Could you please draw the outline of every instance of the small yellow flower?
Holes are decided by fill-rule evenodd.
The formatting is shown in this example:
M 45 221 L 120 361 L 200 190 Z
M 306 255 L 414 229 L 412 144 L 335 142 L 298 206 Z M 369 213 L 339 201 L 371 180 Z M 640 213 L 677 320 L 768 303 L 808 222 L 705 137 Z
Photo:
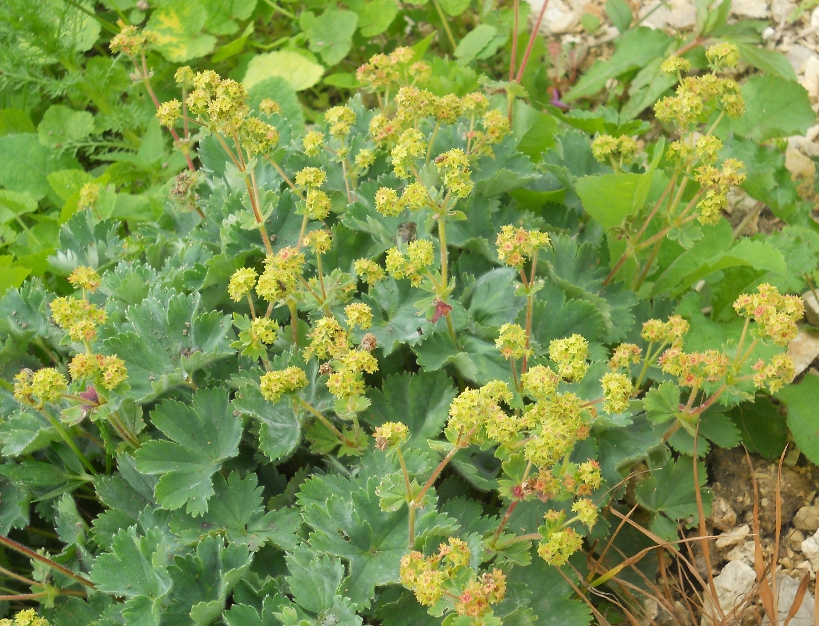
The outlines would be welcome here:
M 100 286 L 101 282 L 99 274 L 92 268 L 85 266 L 79 266 L 69 275 L 68 280 L 72 285 L 88 291 L 92 293 Z
M 305 372 L 298 367 L 292 366 L 282 370 L 278 370 L 265 373 L 261 378 L 260 383 L 261 394 L 270 402 L 277 402 L 283 394 L 297 391 L 307 386 L 308 382 Z
M 348 327 L 353 328 L 357 327 L 365 330 L 371 327 L 373 316 L 372 309 L 366 304 L 358 302 L 350 304 L 345 307 L 345 314 L 347 318 Z
M 238 301 L 247 295 L 253 288 L 256 284 L 256 280 L 258 275 L 256 271 L 251 268 L 242 268 L 234 272 L 230 280 L 228 288 L 228 292 L 232 300 Z
M 409 435 L 409 430 L 407 426 L 400 422 L 387 422 L 376 428 L 374 434 L 376 447 L 382 451 L 399 445 L 407 439 Z

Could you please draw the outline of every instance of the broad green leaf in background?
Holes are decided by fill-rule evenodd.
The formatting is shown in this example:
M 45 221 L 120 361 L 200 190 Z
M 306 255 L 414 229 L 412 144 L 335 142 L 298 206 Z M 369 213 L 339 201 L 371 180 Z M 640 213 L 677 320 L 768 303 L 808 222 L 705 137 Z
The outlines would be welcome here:
M 606 82 L 627 72 L 643 68 L 653 60 L 659 58 L 665 58 L 674 40 L 660 30 L 653 30 L 644 26 L 628 31 L 615 41 L 618 50 L 608 59 L 604 61 L 598 60 L 563 97 L 563 102 L 571 102 L 577 99 L 593 95 L 605 87 Z
M 606 13 L 614 26 L 622 33 L 628 29 L 633 19 L 633 15 L 627 3 L 623 0 L 607 0 L 605 6 Z
M 731 409 L 728 414 L 741 433 L 742 441 L 749 450 L 771 460 L 778 459 L 787 443 L 787 431 L 786 422 L 779 410 L 767 397 L 757 396 L 753 402 L 743 403 Z
M 63 169 L 81 168 L 75 157 L 66 154 L 58 155 L 41 144 L 36 134 L 11 134 L 0 138 L 0 154 L 3 158 L 3 164 L 0 168 L 0 185 L 9 190 L 28 194 L 37 201 L 47 196 L 60 200 L 53 192 L 47 180 L 48 174 Z
M 87 111 L 79 111 L 71 109 L 63 105 L 52 105 L 45 113 L 38 127 L 38 137 L 41 144 L 48 147 L 57 149 L 64 148 L 68 144 L 82 140 L 91 134 L 94 129 L 94 122 L 93 115 Z
M 322 66 L 302 55 L 292 51 L 286 50 L 260 54 L 251 59 L 242 82 L 247 89 L 251 89 L 255 85 L 265 79 L 276 76 L 284 78 L 297 91 L 304 90 L 318 83 L 324 71 Z
M 208 18 L 208 12 L 198 0 L 170 0 L 152 13 L 146 26 L 146 31 L 151 32 L 155 41 L 154 45 L 169 61 L 181 63 L 204 56 L 212 51 L 216 43 L 216 37 L 201 32 Z
M 777 137 L 786 137 L 794 135 L 804 135 L 808 128 L 816 123 L 817 117 L 813 110 L 806 89 L 799 84 L 773 75 L 755 75 L 741 86 L 741 92 L 746 104 L 745 115 L 735 120 L 727 119 L 720 124 L 719 132 L 723 135 L 728 132 L 760 142 Z
M 151 422 L 171 440 L 153 440 L 144 444 L 135 455 L 137 469 L 141 472 L 152 475 L 162 475 L 155 489 L 156 500 L 165 509 L 177 509 L 185 505 L 187 513 L 199 517 L 208 511 L 208 500 L 214 493 L 212 477 L 221 467 L 222 462 L 238 454 L 238 446 L 242 433 L 242 423 L 232 414 L 226 393 L 217 389 L 196 392 L 188 406 L 176 400 L 164 400 L 151 414 Z
M 25 111 L 18 109 L 8 109 L 0 109 L 0 137 L 11 134 L 30 133 L 36 132 L 36 128 L 31 119 Z
M 209 32 L 218 35 L 229 35 L 238 32 L 239 28 L 236 20 L 245 20 L 250 17 L 257 4 L 257 0 L 201 0 L 207 12 L 207 20 L 204 26 Z
M 480 24 L 460 40 L 454 52 L 454 56 L 461 63 L 466 65 L 477 59 L 483 59 L 492 56 L 503 42 L 504 38 L 498 38 L 498 29 L 494 26 L 486 24 Z
M 665 92 L 676 84 L 677 78 L 675 74 L 670 75 L 661 71 L 660 67 L 664 59 L 656 58 L 641 69 L 631 82 L 629 89 L 629 99 L 619 112 L 623 121 L 633 120 L 645 110 L 653 105 Z
M 440 0 L 440 4 L 443 9 L 449 16 L 456 17 L 462 14 L 470 5 L 470 0 Z
M 5 190 L 0 190 L 0 224 L 8 223 L 22 215 L 36 211 L 38 207 L 37 202 L 28 194 Z
M 10 288 L 19 288 L 27 276 L 31 273 L 31 269 L 14 262 L 14 257 L 11 255 L 0 255 L 0 295 L 4 294 Z
M 348 7 L 358 14 L 358 29 L 360 34 L 364 37 L 373 37 L 387 30 L 399 12 L 396 0 L 372 0 L 368 1 L 358 0 L 354 0 L 346 3 Z
M 556 146 L 555 136 L 558 130 L 558 122 L 555 117 L 532 107 L 519 99 L 514 102 L 514 112 L 512 126 L 512 133 L 518 140 L 518 150 L 527 155 L 534 164 L 542 160 L 542 153 Z
M 279 104 L 281 111 L 281 116 L 285 118 L 295 133 L 302 133 L 304 129 L 304 110 L 298 98 L 296 91 L 286 78 L 279 76 L 273 76 L 255 83 L 248 91 L 248 105 L 258 111 L 260 102 L 266 98 L 272 99 Z
M 785 402 L 788 408 L 787 423 L 794 440 L 800 451 L 814 464 L 819 463 L 819 429 L 816 416 L 817 397 L 819 399 L 819 377 L 809 372 L 799 385 L 790 385 L 785 387 L 777 393 L 776 397 Z
M 257 386 L 249 384 L 242 387 L 234 402 L 235 409 L 258 420 L 258 432 L 259 450 L 275 463 L 290 456 L 298 445 L 301 439 L 301 425 L 293 410 L 292 404 L 286 400 L 273 404 L 265 399 Z
M 340 560 L 315 552 L 306 545 L 302 544 L 287 555 L 287 560 L 289 575 L 287 579 L 295 601 L 304 609 L 313 613 L 323 613 L 331 608 L 344 576 L 344 567 Z
M 741 56 L 744 61 L 767 74 L 777 76 L 783 79 L 796 82 L 798 78 L 794 69 L 787 57 L 783 54 L 776 50 L 771 50 L 757 45 L 753 45 L 738 41 L 731 41 L 738 47 Z
M 313 52 L 320 54 L 324 62 L 329 66 L 339 63 L 348 53 L 352 45 L 352 38 L 358 23 L 358 15 L 353 11 L 339 9 L 330 7 L 317 17 L 312 11 L 304 11 L 299 18 L 299 25 L 309 41 L 309 49 Z

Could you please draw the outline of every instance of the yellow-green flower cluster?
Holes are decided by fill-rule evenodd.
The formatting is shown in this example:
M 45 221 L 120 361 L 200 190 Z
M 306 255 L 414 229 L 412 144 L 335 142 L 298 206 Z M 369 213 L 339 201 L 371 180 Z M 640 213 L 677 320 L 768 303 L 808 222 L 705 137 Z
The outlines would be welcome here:
M 596 505 L 589 499 L 579 499 L 573 503 L 572 510 L 576 515 L 576 519 L 590 530 L 594 527 L 598 518 L 598 510 Z
M 171 100 L 160 104 L 157 110 L 156 116 L 162 126 L 169 128 L 173 128 L 176 124 L 180 117 L 182 112 L 182 103 L 175 99 Z
M 91 209 L 95 207 L 98 201 L 102 187 L 99 183 L 90 182 L 83 184 L 80 190 L 78 200 L 78 210 L 83 211 Z
M 304 261 L 304 255 L 294 248 L 287 247 L 280 250 L 274 255 L 268 255 L 265 260 L 265 268 L 258 280 L 256 286 L 258 296 L 271 303 L 278 302 L 293 293 L 298 283 Z
M 0 626 L 49 626 L 49 622 L 44 618 L 38 616 L 35 609 L 28 609 L 17 613 L 16 614 L 13 621 L 7 618 L 4 619 L 0 619 Z
M 716 350 L 709 350 L 702 352 L 684 353 L 680 347 L 675 346 L 666 350 L 660 357 L 658 362 L 664 372 L 677 377 L 680 385 L 691 388 L 700 387 L 705 381 L 712 382 L 722 380 L 727 373 L 730 361 L 727 356 Z
M 584 402 L 573 393 L 556 394 L 550 401 L 537 403 L 529 406 L 524 414 L 523 419 L 532 431 L 524 446 L 524 457 L 538 468 L 549 468 L 559 461 L 570 452 L 576 441 L 587 438 L 590 430 L 584 419 Z
M 706 57 L 711 65 L 716 69 L 724 67 L 731 68 L 735 68 L 739 63 L 740 58 L 738 47 L 734 44 L 724 42 L 713 45 L 706 50 Z
M 311 342 L 304 351 L 304 358 L 307 360 L 315 356 L 320 359 L 333 358 L 339 358 L 349 350 L 350 346 L 349 335 L 334 317 L 325 316 L 316 321 L 309 335 Z
M 383 451 L 389 448 L 393 448 L 406 441 L 409 436 L 409 430 L 407 426 L 400 422 L 387 422 L 375 429 L 374 434 L 376 448 Z
M 780 345 L 786 345 L 796 336 L 798 329 L 796 322 L 804 315 L 804 304 L 800 297 L 780 294 L 777 288 L 766 283 L 759 286 L 757 294 L 741 294 L 732 306 L 740 316 L 754 320 L 758 325 L 757 331 L 764 337 L 769 337 L 776 343 Z
M 281 109 L 280 104 L 276 101 L 270 98 L 264 98 L 259 104 L 259 110 L 264 114 L 269 116 L 276 114 L 281 114 Z
M 727 196 L 731 186 L 741 185 L 745 180 L 745 174 L 740 171 L 743 167 L 743 163 L 730 157 L 724 161 L 721 169 L 708 165 L 704 165 L 697 169 L 696 180 L 702 187 L 702 196 L 696 207 L 699 212 L 698 219 L 701 223 L 712 224 L 718 221 L 721 211 L 727 207 Z
M 482 119 L 482 125 L 484 129 L 484 136 L 487 143 L 492 144 L 496 144 L 500 142 L 509 134 L 510 128 L 508 117 L 500 111 L 496 109 L 491 109 L 485 113 Z
M 513 418 L 509 417 L 500 406 L 501 402 L 511 402 L 512 394 L 505 382 L 494 380 L 477 389 L 468 389 L 460 393 L 450 404 L 449 417 L 446 429 L 447 438 L 457 445 L 464 447 L 470 443 L 481 439 L 481 428 L 488 422 L 502 423 L 507 421 L 512 422 Z
M 551 246 L 549 235 L 538 230 L 529 230 L 511 225 L 504 225 L 496 240 L 497 251 L 499 259 L 508 265 L 517 269 L 521 269 L 526 261 L 531 258 L 539 248 Z
M 628 408 L 630 399 L 633 389 L 631 378 L 623 374 L 615 372 L 607 372 L 601 379 L 601 383 L 604 395 L 603 409 L 607 413 L 611 414 L 622 413 Z
M 700 76 L 684 78 L 677 87 L 676 95 L 664 98 L 657 102 L 654 108 L 655 114 L 660 121 L 667 122 L 674 122 L 685 132 L 707 112 L 706 106 L 717 105 L 731 118 L 735 119 L 744 113 L 744 101 L 741 96 L 738 83 L 732 79 L 722 78 L 712 74 L 705 74 Z
M 359 302 L 348 304 L 344 309 L 347 320 L 347 324 L 349 328 L 358 328 L 365 330 L 371 327 L 373 318 L 372 309 L 366 304 Z
M 304 201 L 304 208 L 297 211 L 300 214 L 305 215 L 311 219 L 318 220 L 324 220 L 329 214 L 332 204 L 331 200 L 327 194 L 320 189 L 314 188 L 310 188 L 306 190 Z
M 365 258 L 354 261 L 354 273 L 366 283 L 371 286 L 384 279 L 385 275 L 384 269 L 372 260 Z
M 507 359 L 519 359 L 528 355 L 526 330 L 519 325 L 515 324 L 503 324 L 499 330 L 499 336 L 495 343 L 496 348 L 500 350 L 502 356 Z
M 148 43 L 148 37 L 135 26 L 130 25 L 126 26 L 122 22 L 118 22 L 121 28 L 120 32 L 110 39 L 109 47 L 114 54 L 124 54 L 130 56 L 138 55 L 145 51 L 146 44 Z
M 68 384 L 64 376 L 54 368 L 43 368 L 35 372 L 25 368 L 14 377 L 14 398 L 22 403 L 41 406 L 47 403 L 58 402 L 67 389 Z
M 197 72 L 193 79 L 193 90 L 187 95 L 186 104 L 191 114 L 214 126 L 218 130 L 227 130 L 231 133 L 240 132 L 248 114 L 249 110 L 246 104 L 247 94 L 243 86 L 239 83 L 231 79 L 223 79 L 215 72 L 211 70 Z
M 623 162 L 630 162 L 636 155 L 638 150 L 638 146 L 635 140 L 625 135 L 618 137 L 605 134 L 601 134 L 596 137 L 592 144 L 592 153 L 595 159 L 600 162 L 606 162 L 612 159 L 619 160 Z
M 391 151 L 392 163 L 395 174 L 400 178 L 405 179 L 410 177 L 414 160 L 424 156 L 427 148 L 427 144 L 425 136 L 413 127 L 402 132 L 396 144 Z
M 302 140 L 302 144 L 306 155 L 312 157 L 317 156 L 324 145 L 325 137 L 322 132 L 313 130 L 306 133 Z
M 503 572 L 497 568 L 479 575 L 469 571 L 464 581 L 464 569 L 469 567 L 471 553 L 465 541 L 451 536 L 447 544 L 441 544 L 438 553 L 426 558 L 421 552 L 411 551 L 401 559 L 399 578 L 402 584 L 413 591 L 418 602 L 424 606 L 432 606 L 444 597 L 450 598 L 458 615 L 474 618 L 486 617 L 491 611 L 491 607 L 504 599 L 506 590 L 506 578 Z
M 423 277 L 422 272 L 434 262 L 434 247 L 431 241 L 421 239 L 408 243 L 406 255 L 396 248 L 392 248 L 388 251 L 386 259 L 386 271 L 396 279 L 406 278 L 410 280 L 413 286 L 419 285 Z
M 326 173 L 321 169 L 316 167 L 308 166 L 296 173 L 295 178 L 295 186 L 303 188 L 317 188 L 322 186 L 326 179 Z
M 251 268 L 241 268 L 233 273 L 229 282 L 228 291 L 230 298 L 235 301 L 239 301 L 249 293 L 256 284 L 257 272 Z
M 395 189 L 385 187 L 381 187 L 375 194 L 375 207 L 378 212 L 385 216 L 397 216 L 403 211 L 405 207 L 404 203 L 397 193 Z
M 78 266 L 68 277 L 68 282 L 74 286 L 92 293 L 100 286 L 101 282 L 99 274 L 92 268 L 85 266 Z
M 277 340 L 279 327 L 278 323 L 274 320 L 263 317 L 259 317 L 251 321 L 251 334 L 260 341 L 265 344 L 273 344 Z
M 674 55 L 664 60 L 660 67 L 661 71 L 666 74 L 671 74 L 690 71 L 691 67 L 690 61 L 684 58 Z
M 539 543 L 537 551 L 539 556 L 549 564 L 558 567 L 565 565 L 570 557 L 582 547 L 582 538 L 573 528 L 566 528 L 564 529 L 551 532 L 547 538 Z
M 634 344 L 626 343 L 621 343 L 615 350 L 608 364 L 610 369 L 615 370 L 623 368 L 628 369 L 631 365 L 639 363 L 641 359 L 642 351 L 639 347 Z
M 427 189 L 421 182 L 416 181 L 406 186 L 401 195 L 401 201 L 403 205 L 411 210 L 418 210 L 427 206 L 433 205 Z
M 708 165 L 712 165 L 716 163 L 718 158 L 718 154 L 723 147 L 722 142 L 716 137 L 710 134 L 706 134 L 699 138 L 695 144 L 694 155 L 701 164 Z
M 330 125 L 330 134 L 336 138 L 343 138 L 347 136 L 356 120 L 356 116 L 353 110 L 346 106 L 334 106 L 327 110 L 324 115 L 324 121 Z
M 420 119 L 435 115 L 437 109 L 441 104 L 440 99 L 430 92 L 411 86 L 401 87 L 396 95 L 394 102 L 397 107 L 394 121 L 404 128 L 412 126 L 414 122 Z
M 526 393 L 532 397 L 538 402 L 544 402 L 550 399 L 556 392 L 561 378 L 550 368 L 544 365 L 536 365 L 523 374 L 521 378 L 521 382 Z
M 352 400 L 363 395 L 365 391 L 363 377 L 364 372 L 372 374 L 378 371 L 377 359 L 368 351 L 362 348 L 349 350 L 338 358 L 338 366 L 329 377 L 327 384 L 328 390 L 337 398 L 341 400 Z
M 398 83 L 402 81 L 406 83 L 418 82 L 422 83 L 427 81 L 431 74 L 431 68 L 423 61 L 414 62 L 415 53 L 410 47 L 398 47 L 390 55 L 376 54 L 365 64 L 359 67 L 356 73 L 357 80 L 373 91 L 379 91 Z
M 474 186 L 471 179 L 468 159 L 465 153 L 460 149 L 452 149 L 436 157 L 435 162 L 439 170 L 443 170 L 444 182 L 445 186 L 449 189 L 453 196 L 460 198 L 464 198 L 468 197 Z
M 643 324 L 641 336 L 646 341 L 656 343 L 669 343 L 673 346 L 681 346 L 683 337 L 689 331 L 689 324 L 685 319 L 678 315 L 670 316 L 667 322 L 655 319 L 649 320 Z
M 299 390 L 307 386 L 308 382 L 305 372 L 294 365 L 283 370 L 277 370 L 265 373 L 260 380 L 260 389 L 263 396 L 270 402 L 277 402 L 286 393 L 291 393 Z
M 106 389 L 111 390 L 115 388 L 127 379 L 127 371 L 123 360 L 114 354 L 109 356 L 87 353 L 79 353 L 73 357 L 69 365 L 69 371 L 73 381 L 82 380 L 100 376 L 100 383 Z
M 354 164 L 357 172 L 361 173 L 368 169 L 375 161 L 375 153 L 370 149 L 362 148 L 357 153 L 354 160 Z
M 588 352 L 588 342 L 578 334 L 574 334 L 567 338 L 551 340 L 549 347 L 549 359 L 557 365 L 559 376 L 566 381 L 575 382 L 582 380 L 586 373 L 588 366 L 586 359 Z
M 784 385 L 792 382 L 795 376 L 795 366 L 791 357 L 786 354 L 780 354 L 775 356 L 767 363 L 760 359 L 751 368 L 756 372 L 753 379 L 754 385 L 759 388 L 767 386 L 770 393 L 773 394 L 780 390 Z
M 316 255 L 324 254 L 332 248 L 332 236 L 330 231 L 326 229 L 318 229 L 309 232 L 304 239 L 304 243 L 310 247 Z
M 97 326 L 105 322 L 107 318 L 105 311 L 84 299 L 80 299 L 69 297 L 59 297 L 50 303 L 53 321 L 62 329 L 67 332 L 71 340 L 79 342 L 92 341 L 96 335 Z
M 241 126 L 240 135 L 243 140 L 243 145 L 249 154 L 267 154 L 278 144 L 280 136 L 277 129 L 273 126 L 255 117 L 247 117 Z

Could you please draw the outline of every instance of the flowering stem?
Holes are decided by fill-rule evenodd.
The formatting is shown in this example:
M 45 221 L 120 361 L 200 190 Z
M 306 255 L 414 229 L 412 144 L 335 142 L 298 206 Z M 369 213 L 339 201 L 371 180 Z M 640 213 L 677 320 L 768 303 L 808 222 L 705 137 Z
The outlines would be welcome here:
M 530 292 L 527 296 L 526 329 L 525 327 L 526 338 L 525 351 L 522 362 L 521 375 L 525 374 L 528 368 L 528 355 L 531 342 L 532 320 L 534 300 L 534 294 Z M 533 253 L 532 258 L 532 264 L 530 278 L 528 285 L 530 288 L 534 285 L 537 262 L 538 249 L 536 248 Z M 524 283 L 526 283 L 525 278 L 524 274 Z M 523 274 L 522 269 L 520 274 Z
M 515 78 L 515 71 L 517 63 L 517 42 L 519 30 L 519 0 L 513 0 L 513 7 L 514 18 L 513 27 L 513 33 L 511 45 L 509 77 L 509 82 L 512 82 Z
M 461 440 L 460 436 L 458 440 L 453 448 L 442 460 L 436 468 L 417 496 L 412 500 L 411 505 L 414 504 L 418 506 L 427 492 L 432 486 L 437 478 L 446 466 L 461 448 L 458 444 Z M 473 427 L 463 439 L 465 442 L 469 440 L 474 433 L 477 427 Z
M 529 60 L 530 55 L 536 38 L 539 32 L 540 26 L 549 2 L 549 0 L 544 0 L 544 1 L 537 19 L 532 31 L 519 69 L 516 78 L 517 84 L 520 84 Z
M 347 161 L 346 157 L 341 163 L 343 176 L 348 204 L 352 204 L 352 194 L 351 190 L 350 181 L 348 177 L 349 171 L 348 173 Z
M 129 443 L 132 447 L 137 448 L 141 447 L 141 442 L 136 437 L 123 423 L 116 412 L 109 415 L 109 421 L 122 439 Z
M 655 244 L 639 276 L 632 285 L 632 290 L 637 292 L 643 284 L 649 273 L 658 254 L 662 244 L 663 240 L 659 239 Z
M 75 454 L 84 466 L 92 475 L 96 475 L 97 471 L 75 444 L 60 422 L 44 409 L 40 410 L 40 412 L 49 422 L 68 446 Z
M 504 542 L 499 546 L 495 545 L 495 550 L 498 551 L 511 545 L 524 541 L 535 541 L 539 540 L 543 538 L 540 533 L 530 533 L 532 534 L 523 535 L 515 537 Z
M 286 183 L 292 190 L 297 191 L 297 189 L 295 185 L 292 181 L 278 164 L 275 160 L 270 157 L 266 157 L 268 161 L 280 175 Z
M 441 213 L 438 217 L 438 229 L 439 241 L 441 252 L 441 289 L 446 290 L 448 283 L 447 268 L 448 270 L 448 258 L 446 232 L 445 214 Z M 448 331 L 457 350 L 461 350 L 460 349 L 452 320 L 449 310 L 445 315 Z M 446 298 L 444 295 L 441 300 L 446 304 Z
M 340 431 L 323 415 L 308 403 L 299 397 L 298 400 L 301 406 L 304 408 L 318 419 L 330 430 L 336 435 L 338 439 L 346 445 L 353 447 L 354 443 L 346 438 L 341 431 Z
M 401 450 L 397 446 L 396 452 L 403 474 L 408 505 L 409 525 L 408 529 L 409 543 L 409 549 L 412 549 L 414 545 L 415 525 L 415 509 L 412 494 L 411 484 L 407 467 Z
M 513 512 L 520 501 L 521 500 L 513 500 L 510 504 L 507 510 L 497 528 L 494 534 L 493 539 L 493 545 L 496 545 L 499 537 L 503 529 L 508 522 Z
M 15 579 L 31 586 L 36 586 L 40 584 L 36 581 L 29 579 L 3 567 L 0 567 L 0 572 L 6 575 L 11 578 Z
M 0 535 L 0 544 L 12 549 L 30 558 L 41 562 L 64 575 L 90 588 L 95 589 L 95 585 L 90 581 L 46 557 L 7 537 Z
M 288 307 L 290 311 L 291 320 L 292 336 L 292 341 L 294 346 L 298 348 L 298 317 L 297 306 L 294 301 L 288 301 Z
M 429 139 L 427 151 L 425 161 L 425 166 L 429 163 L 431 156 L 434 142 L 436 138 L 438 131 L 440 127 L 440 121 L 436 121 L 434 129 Z
M 734 360 L 736 363 L 739 359 L 740 355 L 750 323 L 750 318 L 746 318 L 746 320 L 740 337 L 738 342 L 737 351 Z
M 141 77 L 148 93 L 156 108 L 159 109 L 160 103 L 152 88 L 150 81 L 150 75 L 148 71 L 146 55 L 142 52 L 141 57 L 141 64 L 142 66 Z M 189 171 L 197 171 L 188 153 L 184 150 L 180 149 L 186 160 Z M 179 146 L 183 143 L 175 129 L 169 128 L 170 133 Z M 139 67 L 136 68 L 139 72 Z
M 452 49 L 454 51 L 457 47 L 447 19 L 444 13 L 438 0 L 433 0 L 433 3 L 440 18 L 446 34 Z

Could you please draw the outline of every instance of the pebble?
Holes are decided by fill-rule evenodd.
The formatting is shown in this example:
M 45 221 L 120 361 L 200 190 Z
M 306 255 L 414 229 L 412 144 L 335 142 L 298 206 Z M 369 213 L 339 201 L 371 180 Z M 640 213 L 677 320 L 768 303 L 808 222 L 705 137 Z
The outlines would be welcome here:
M 813 293 L 814 292 L 809 291 L 802 295 L 802 298 L 805 305 L 805 317 L 809 324 L 815 326 L 819 326 L 819 303 Z
M 771 12 L 775 21 L 778 23 L 783 23 L 796 11 L 797 5 L 789 0 L 773 0 L 771 7 Z
M 788 345 L 788 354 L 792 359 L 794 363 L 796 376 L 808 368 L 819 355 L 819 333 L 800 330 L 797 335 Z
M 801 507 L 794 516 L 792 524 L 795 528 L 806 531 L 815 532 L 819 527 L 819 506 L 813 505 Z
M 590 4 L 591 0 L 528 0 L 531 6 L 531 13 L 534 20 L 542 8 L 544 1 L 549 1 L 541 25 L 541 32 L 556 34 L 568 32 L 574 29 L 578 24 L 586 6 Z
M 798 43 L 791 46 L 787 53 L 787 57 L 793 68 L 797 74 L 802 73 L 805 66 L 810 58 L 817 56 L 814 51 Z
M 800 83 L 808 92 L 811 99 L 816 100 L 819 95 L 819 57 L 813 56 L 805 63 L 803 69 L 804 75 L 800 82 Z
M 812 11 L 810 19 L 810 23 L 813 30 L 819 30 L 819 6 Z
M 733 548 L 730 552 L 727 553 L 726 558 L 729 562 L 740 561 L 750 566 L 754 564 L 755 545 L 753 540 L 747 540 Z
M 811 567 L 814 572 L 819 571 L 819 542 L 817 539 L 816 535 L 807 538 L 807 539 L 802 542 L 801 547 L 802 554 L 805 556 L 810 563 Z
M 718 550 L 722 550 L 736 545 L 745 539 L 750 534 L 750 526 L 746 524 L 732 529 L 729 531 L 718 536 L 716 540 L 715 545 Z
M 669 2 L 665 2 L 663 6 L 651 12 L 656 7 L 660 4 L 659 0 L 653 0 L 644 4 L 639 13 L 640 17 L 648 16 L 643 23 L 650 27 L 659 29 L 670 27 L 677 29 L 686 29 L 692 27 L 696 21 L 696 6 L 689 0 L 672 0 Z
M 718 496 L 714 498 L 712 505 L 712 510 L 710 518 L 711 522 L 717 527 L 721 529 L 726 529 L 731 528 L 736 524 L 737 518 L 737 514 L 730 504 L 723 498 Z
M 804 155 L 801 151 L 794 149 L 787 149 L 786 154 L 785 165 L 794 179 L 799 178 L 808 179 L 813 178 L 816 172 L 816 165 L 813 160 Z
M 791 626 L 813 626 L 814 598 L 810 590 L 806 591 L 798 608 L 791 617 L 790 615 L 800 584 L 801 580 L 785 575 L 777 576 L 778 623 L 783 624 L 787 623 Z M 770 624 L 770 620 L 766 614 L 762 622 L 763 626 Z
M 749 18 L 763 19 L 768 17 L 768 3 L 763 0 L 734 0 L 731 7 L 731 12 L 736 15 Z
M 748 565 L 741 561 L 730 561 L 723 569 L 721 573 L 714 578 L 714 585 L 716 589 L 718 601 L 723 613 L 727 613 L 742 602 L 744 598 L 754 586 L 756 579 L 755 571 Z M 714 599 L 707 594 L 703 609 L 703 624 L 714 624 L 719 623 L 718 611 L 714 605 Z
M 792 550 L 796 552 L 801 551 L 801 545 L 806 537 L 803 531 L 797 529 L 793 529 L 787 536 L 785 540 L 788 547 Z

